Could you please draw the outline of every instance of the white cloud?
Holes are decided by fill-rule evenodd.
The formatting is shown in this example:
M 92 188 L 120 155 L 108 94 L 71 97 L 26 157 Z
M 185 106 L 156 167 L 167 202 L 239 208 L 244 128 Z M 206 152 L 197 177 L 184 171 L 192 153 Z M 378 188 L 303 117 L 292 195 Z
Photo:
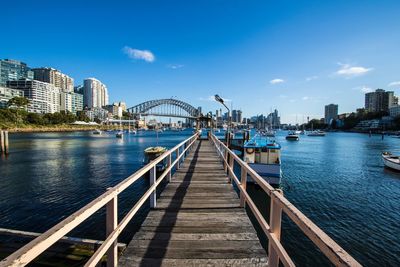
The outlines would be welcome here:
M 341 67 L 338 71 L 335 72 L 336 75 L 345 76 L 343 77 L 349 78 L 363 75 L 373 70 L 373 68 L 368 68 L 360 66 L 352 66 L 348 64 L 344 64 L 338 63 Z
M 155 57 L 153 53 L 151 51 L 147 50 L 141 50 L 132 48 L 128 46 L 126 46 L 123 48 L 123 52 L 128 55 L 128 57 L 132 59 L 136 59 L 143 60 L 147 62 L 153 62 L 155 61 Z
M 303 99 L 305 101 L 311 99 L 309 98 L 311 97 L 306 96 L 302 97 L 302 101 Z
M 400 87 L 400 81 L 394 81 L 396 82 L 392 82 L 387 85 L 390 87 Z
M 184 67 L 184 65 L 182 64 L 169 64 L 168 63 L 167 68 L 174 69 L 178 69 Z
M 364 93 L 368 93 L 373 91 L 372 88 L 366 86 L 362 86 L 360 89 L 360 91 Z
M 311 81 L 319 78 L 317 77 L 319 76 L 309 76 L 311 77 L 307 77 L 306 80 L 307 81 Z
M 278 96 L 281 98 L 287 98 L 287 96 L 282 94 Z
M 353 90 L 355 90 L 359 91 L 363 93 L 368 93 L 373 91 L 373 89 L 365 85 L 361 86 L 358 86 L 353 88 Z
M 271 84 L 277 84 L 285 82 L 283 79 L 276 78 L 276 79 L 271 80 L 270 83 Z

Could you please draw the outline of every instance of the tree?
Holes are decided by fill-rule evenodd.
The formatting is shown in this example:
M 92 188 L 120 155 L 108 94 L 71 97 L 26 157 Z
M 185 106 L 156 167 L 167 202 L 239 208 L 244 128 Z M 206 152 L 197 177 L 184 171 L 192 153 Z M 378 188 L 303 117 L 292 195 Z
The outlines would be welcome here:
M 27 98 L 23 97 L 14 97 L 10 99 L 7 104 L 8 107 L 16 106 L 19 109 L 23 108 L 21 107 L 25 107 L 29 104 L 29 100 Z

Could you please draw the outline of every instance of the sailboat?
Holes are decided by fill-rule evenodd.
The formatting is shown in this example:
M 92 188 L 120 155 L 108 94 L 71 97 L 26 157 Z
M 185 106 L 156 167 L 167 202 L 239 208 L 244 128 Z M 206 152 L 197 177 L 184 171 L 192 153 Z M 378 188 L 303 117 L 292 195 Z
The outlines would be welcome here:
M 122 109 L 120 106 L 118 110 L 118 114 L 120 121 L 120 128 L 118 132 L 116 133 L 116 137 L 118 138 L 122 138 L 123 136 L 122 121 L 121 122 L 122 116 Z

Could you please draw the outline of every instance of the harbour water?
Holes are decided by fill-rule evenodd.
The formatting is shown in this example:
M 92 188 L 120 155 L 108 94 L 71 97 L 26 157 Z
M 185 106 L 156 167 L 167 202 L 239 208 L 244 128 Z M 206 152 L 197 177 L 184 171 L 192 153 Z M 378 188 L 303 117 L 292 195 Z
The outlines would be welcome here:
M 298 208 L 362 264 L 366 266 L 400 266 L 400 242 L 400 174 L 383 168 L 380 153 L 389 150 L 395 153 L 400 153 L 400 140 L 388 137 L 374 136 L 352 133 L 328 133 L 326 137 L 313 137 L 301 136 L 300 142 L 289 142 L 284 139 L 285 133 L 280 131 L 275 139 L 282 145 L 283 190 L 286 197 Z M 107 187 L 113 186 L 127 177 L 142 166 L 143 150 L 148 146 L 157 145 L 156 132 L 141 132 L 137 135 L 125 135 L 123 139 L 118 139 L 112 134 L 94 135 L 85 132 L 69 133 L 13 134 L 10 137 L 11 153 L 9 157 L 0 159 L 0 227 L 29 231 L 43 232 L 105 191 Z M 311 243 L 285 216 L 283 222 L 282 238 L 284 246 L 299 266 L 319 266 L 328 264 Z M 103 240 L 105 231 L 104 213 L 100 213 L 87 221 L 84 225 L 70 235 Z M 140 197 L 148 185 L 144 178 L 136 183 L 120 197 L 120 217 Z M 181 132 L 164 132 L 159 135 L 158 144 L 170 148 L 191 135 L 191 130 Z M 144 217 L 148 209 L 144 207 L 130 226 L 119 242 L 127 242 Z M 255 186 L 248 188 L 259 206 L 267 206 L 264 193 Z

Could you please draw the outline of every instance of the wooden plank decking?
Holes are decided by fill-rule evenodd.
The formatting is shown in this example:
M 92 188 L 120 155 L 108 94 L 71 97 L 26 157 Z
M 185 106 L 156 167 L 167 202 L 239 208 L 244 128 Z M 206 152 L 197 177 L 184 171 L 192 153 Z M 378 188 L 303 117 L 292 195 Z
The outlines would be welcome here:
M 245 211 L 240 205 L 238 197 L 230 183 L 215 150 L 210 141 L 197 141 L 181 168 L 173 176 L 172 181 L 165 189 L 157 200 L 157 206 L 149 212 L 139 231 L 135 235 L 119 260 L 119 266 L 267 266 L 267 256 Z

